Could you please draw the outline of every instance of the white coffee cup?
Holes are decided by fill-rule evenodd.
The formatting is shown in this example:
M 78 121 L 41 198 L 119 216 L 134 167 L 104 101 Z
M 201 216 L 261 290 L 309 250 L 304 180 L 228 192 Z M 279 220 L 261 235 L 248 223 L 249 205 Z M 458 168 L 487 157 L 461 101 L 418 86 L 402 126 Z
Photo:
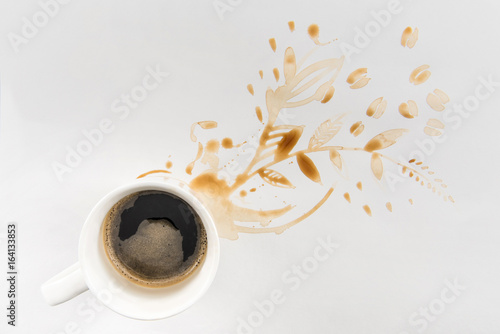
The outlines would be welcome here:
M 213 280 L 218 266 L 220 249 L 219 240 L 214 222 L 210 214 L 197 197 L 185 183 L 171 178 L 163 177 L 159 178 L 139 179 L 112 191 L 98 202 L 89 215 L 82 229 L 79 242 L 79 261 L 46 282 L 41 287 L 42 295 L 48 304 L 55 305 L 65 302 L 85 291 L 89 290 L 105 305 L 114 311 L 125 316 L 136 319 L 147 320 L 163 319 L 183 311 L 193 304 L 206 292 Z M 207 235 L 207 245 L 206 256 L 201 266 L 196 269 L 194 273 L 182 281 L 171 286 L 160 288 L 150 288 L 137 285 L 118 273 L 109 260 L 104 250 L 102 230 L 103 221 L 110 208 L 125 196 L 142 190 L 160 190 L 176 195 L 185 201 L 196 211 L 204 225 Z

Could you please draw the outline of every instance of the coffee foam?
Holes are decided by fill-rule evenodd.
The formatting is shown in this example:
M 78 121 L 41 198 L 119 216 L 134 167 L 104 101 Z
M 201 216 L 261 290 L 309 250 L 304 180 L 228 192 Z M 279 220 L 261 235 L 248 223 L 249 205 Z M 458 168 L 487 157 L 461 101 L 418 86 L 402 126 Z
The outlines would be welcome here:
M 104 244 L 107 255 L 114 267 L 126 278 L 137 284 L 148 287 L 162 287 L 171 285 L 188 278 L 203 261 L 205 257 L 207 242 L 206 232 L 198 215 L 185 201 L 171 194 L 159 191 L 142 191 L 125 197 L 113 206 L 108 213 L 104 221 Z M 168 218 L 149 218 L 141 220 L 136 231 L 126 238 L 123 237 L 123 231 L 130 232 L 130 226 L 124 228 L 122 218 L 128 210 L 134 210 L 136 202 L 140 197 L 145 198 L 149 195 L 157 195 L 168 196 L 173 204 L 172 209 L 184 208 L 182 215 L 176 214 L 171 209 L 172 215 L 178 221 L 173 221 Z M 186 254 L 186 241 L 180 230 L 186 231 L 186 225 L 196 229 L 196 244 L 193 251 L 190 243 L 188 247 L 192 254 Z M 179 217 L 183 217 L 187 223 L 182 226 L 183 221 L 179 221 Z M 186 215 L 186 208 L 190 208 L 189 215 Z M 191 219 L 195 224 L 190 225 Z M 176 227 L 174 223 L 178 224 L 180 228 Z M 166 211 L 162 207 L 160 211 Z

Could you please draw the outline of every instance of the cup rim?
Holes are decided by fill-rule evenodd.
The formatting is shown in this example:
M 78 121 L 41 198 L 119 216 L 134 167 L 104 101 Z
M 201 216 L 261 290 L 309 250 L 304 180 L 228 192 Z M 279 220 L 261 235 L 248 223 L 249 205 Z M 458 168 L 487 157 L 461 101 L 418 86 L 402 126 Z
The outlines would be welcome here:
M 138 179 L 114 189 L 99 200 L 88 216 L 82 229 L 80 236 L 78 250 L 79 260 L 86 284 L 95 296 L 109 308 L 118 313 L 131 318 L 143 320 L 154 320 L 166 318 L 182 312 L 196 302 L 207 291 L 215 276 L 219 262 L 220 252 L 220 244 L 215 224 L 208 210 L 201 202 L 193 191 L 184 182 L 169 178 L 165 178 L 161 180 Z M 105 254 L 103 259 L 103 254 L 104 249 L 102 239 L 103 212 L 107 212 L 118 200 L 129 194 L 143 190 L 161 190 L 174 194 L 187 202 L 199 215 L 207 233 L 207 252 L 203 263 L 194 273 L 182 281 L 169 287 L 157 288 L 143 287 L 131 282 L 118 273 Z M 115 293 L 111 300 L 105 300 L 99 295 L 105 285 L 114 280 L 118 280 L 124 287 L 117 301 Z M 169 294 L 180 300 L 174 305 L 161 309 L 161 298 L 167 301 Z M 155 302 L 156 308 L 149 310 L 148 297 L 137 300 L 137 296 L 141 296 L 141 290 Z M 160 292 L 156 295 L 152 295 L 151 291 Z M 124 301 L 119 302 L 120 298 Z

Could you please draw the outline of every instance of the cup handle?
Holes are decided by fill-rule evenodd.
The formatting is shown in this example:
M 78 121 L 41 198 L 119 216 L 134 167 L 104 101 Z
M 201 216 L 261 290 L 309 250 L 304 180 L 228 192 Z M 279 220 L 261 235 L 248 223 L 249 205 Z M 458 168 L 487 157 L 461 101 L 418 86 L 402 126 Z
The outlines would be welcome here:
M 89 289 L 85 281 L 79 262 L 77 262 L 50 279 L 41 286 L 41 291 L 45 300 L 49 305 L 54 306 L 67 301 Z

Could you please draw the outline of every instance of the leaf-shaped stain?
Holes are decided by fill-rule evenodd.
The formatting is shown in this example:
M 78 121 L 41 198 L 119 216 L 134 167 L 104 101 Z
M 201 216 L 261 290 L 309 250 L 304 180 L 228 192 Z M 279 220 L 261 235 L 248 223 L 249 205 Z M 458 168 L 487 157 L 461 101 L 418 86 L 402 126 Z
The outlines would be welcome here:
M 358 89 L 363 87 L 366 86 L 371 79 L 366 77 L 367 72 L 367 68 L 360 68 L 350 73 L 350 74 L 346 80 L 346 82 L 350 84 L 350 88 L 353 89 Z
M 342 169 L 342 158 L 340 154 L 337 150 L 331 149 L 329 153 L 330 161 L 331 159 L 332 163 L 339 169 L 340 172 Z
M 364 148 L 364 150 L 368 152 L 372 152 L 378 150 L 384 149 L 396 143 L 397 139 L 410 130 L 404 129 L 391 129 L 393 130 L 388 130 L 377 135 L 367 142 Z
M 270 38 L 269 41 L 270 47 L 272 48 L 273 52 L 276 52 L 276 42 L 275 38 Z
M 347 83 L 352 84 L 353 84 L 360 79 L 365 76 L 367 72 L 367 68 L 359 68 L 357 69 L 351 73 L 349 75 L 346 80 Z
M 287 84 L 292 80 L 296 73 L 296 59 L 295 54 L 292 48 L 288 47 L 285 52 L 284 61 L 284 71 L 285 81 Z
M 387 100 L 383 100 L 385 99 L 383 97 L 379 97 L 370 104 L 366 112 L 366 116 L 372 117 L 376 119 L 380 118 L 384 113 L 386 109 L 387 105 Z
M 380 181 L 383 175 L 383 165 L 380 154 L 374 152 L 371 157 L 371 169 L 375 177 Z
M 445 108 L 444 104 L 448 103 L 450 100 L 447 94 L 442 91 L 438 89 L 434 89 L 434 95 L 433 93 L 429 93 L 426 99 L 426 101 L 430 107 L 436 111 L 443 111 Z
M 281 160 L 286 158 L 290 152 L 295 146 L 302 134 L 303 128 L 301 127 L 295 127 L 288 132 L 284 134 L 282 138 L 279 142 L 277 147 L 275 151 L 275 161 Z
M 406 27 L 402 34 L 401 40 L 401 44 L 404 48 L 407 44 L 407 42 L 411 35 L 413 31 L 414 30 L 410 27 Z
M 279 71 L 276 67 L 275 69 L 274 67 L 273 72 L 276 82 L 278 82 L 280 77 Z
M 310 65 L 294 76 L 287 85 L 287 88 L 291 90 L 292 93 L 290 97 L 294 97 L 297 96 L 318 82 L 325 76 L 329 74 L 332 74 L 327 83 L 329 83 L 324 89 L 320 99 L 321 100 L 328 88 L 337 76 L 344 62 L 344 57 L 339 58 L 335 58 L 323 60 Z M 298 85 L 311 76 L 312 78 L 300 86 Z
M 320 125 L 315 131 L 309 142 L 309 149 L 315 150 L 325 144 L 333 138 L 341 129 L 343 124 L 342 120 L 345 115 L 346 114 L 342 114 L 332 121 L 331 119 L 327 120 Z
M 334 94 L 335 90 L 333 86 L 330 86 L 326 92 L 322 100 L 321 99 L 321 103 L 328 103 L 326 102 L 330 101 Z
M 262 122 L 263 119 L 262 112 L 261 108 L 258 105 L 255 109 L 256 113 L 256 115 L 259 121 Z
M 423 83 L 426 82 L 431 75 L 431 72 L 427 69 L 431 66 L 425 64 L 418 67 L 414 70 L 411 73 L 409 79 L 410 83 L 413 83 L 414 85 L 418 85 Z
M 297 153 L 297 162 L 299 167 L 303 174 L 313 181 L 317 183 L 321 183 L 321 178 L 318 170 L 313 161 L 303 153 L 299 153 L 298 155 Z
M 407 45 L 410 49 L 414 47 L 418 39 L 418 35 L 419 31 L 418 28 L 415 28 L 415 29 L 411 35 L 408 40 Z
M 350 133 L 354 136 L 356 137 L 362 133 L 364 129 L 364 124 L 363 126 L 362 121 L 359 121 L 355 123 L 350 127 Z
M 400 104 L 399 109 L 399 113 L 404 117 L 410 119 L 412 119 L 418 116 L 418 107 L 415 101 L 411 100 L 410 100 L 405 103 Z
M 415 45 L 418 39 L 418 28 L 414 28 L 416 29 L 414 31 L 411 27 L 407 27 L 403 32 L 401 40 L 401 44 L 403 47 L 407 46 L 409 48 L 413 48 Z
M 252 84 L 248 84 L 247 87 L 247 89 L 251 95 L 254 95 L 254 89 Z
M 260 169 L 258 172 L 259 176 L 265 181 L 270 184 L 274 186 L 285 188 L 295 188 L 291 182 L 284 176 L 278 172 L 274 170 L 268 169 Z

